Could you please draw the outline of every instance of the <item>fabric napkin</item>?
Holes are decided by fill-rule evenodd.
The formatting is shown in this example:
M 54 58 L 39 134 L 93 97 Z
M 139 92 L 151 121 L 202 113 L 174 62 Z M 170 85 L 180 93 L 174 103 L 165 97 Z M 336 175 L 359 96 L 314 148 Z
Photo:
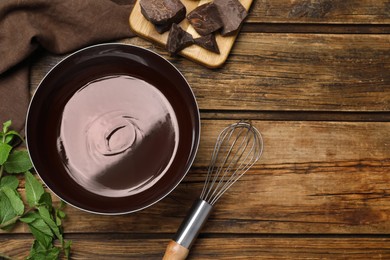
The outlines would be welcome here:
M 21 130 L 23 127 L 30 97 L 29 90 L 29 67 L 35 56 L 40 54 L 42 49 L 54 54 L 64 54 L 92 44 L 110 41 L 133 36 L 128 23 L 128 19 L 134 0 L 12 0 L 0 0 L 0 124 L 6 120 L 11 119 L 15 130 Z

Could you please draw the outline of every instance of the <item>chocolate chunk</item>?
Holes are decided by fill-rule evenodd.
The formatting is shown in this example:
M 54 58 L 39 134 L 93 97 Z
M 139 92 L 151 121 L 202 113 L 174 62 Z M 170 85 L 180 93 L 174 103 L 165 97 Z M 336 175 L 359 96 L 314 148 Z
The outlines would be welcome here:
M 163 25 L 175 23 L 178 23 L 185 18 L 186 13 L 186 9 L 180 0 L 140 0 L 141 12 L 145 17 L 149 21 L 156 25 Z
M 194 43 L 194 39 L 193 39 L 192 35 L 183 30 L 179 25 L 175 24 L 173 24 L 170 30 L 166 47 L 168 51 L 171 55 L 175 54 L 186 47 L 187 47 Z
M 157 31 L 157 32 L 161 34 L 167 31 L 169 31 L 173 23 L 168 23 L 170 24 L 154 25 L 154 26 Z
M 243 21 L 246 17 L 248 13 L 247 12 L 246 10 L 238 0 L 214 0 L 214 4 L 216 5 L 220 15 L 220 17 L 223 23 L 223 25 L 221 33 L 223 35 L 227 35 L 232 34 L 238 30 Z
M 207 35 L 221 28 L 223 24 L 219 14 L 216 6 L 212 3 L 208 3 L 199 6 L 192 11 L 187 15 L 187 18 L 196 31 L 201 35 Z
M 220 54 L 220 52 L 214 34 L 211 34 L 204 36 L 194 39 L 194 43 L 212 52 L 214 52 L 218 54 Z

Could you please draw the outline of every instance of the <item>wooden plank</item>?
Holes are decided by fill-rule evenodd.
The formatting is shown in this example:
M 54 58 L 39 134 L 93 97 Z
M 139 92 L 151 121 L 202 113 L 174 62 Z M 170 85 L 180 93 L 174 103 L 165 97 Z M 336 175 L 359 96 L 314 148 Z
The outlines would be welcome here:
M 375 1 L 369 0 L 362 0 L 358 1 L 352 0 L 337 1 L 331 0 L 322 0 L 318 1 L 308 0 L 259 0 L 254 2 L 249 15 L 247 22 L 254 23 L 309 23 L 332 24 L 390 24 L 390 5 L 388 1 L 384 0 L 379 0 Z
M 210 68 L 217 68 L 222 66 L 226 60 L 231 50 L 237 36 L 238 32 L 233 35 L 227 36 L 223 36 L 218 33 L 215 34 L 220 53 L 215 53 L 207 50 L 195 44 L 192 45 L 179 52 L 180 55 L 196 62 Z M 137 1 L 130 15 L 129 22 L 131 29 L 138 35 L 144 38 L 165 47 L 168 40 L 169 31 L 162 34 L 158 33 L 153 24 L 146 19 L 141 12 L 141 8 L 138 1 Z M 198 6 L 208 3 L 210 0 L 193 1 L 189 0 L 183 0 L 182 3 L 186 6 L 187 14 Z M 195 38 L 201 37 L 190 24 L 186 18 L 180 23 L 180 27 L 190 34 Z M 241 3 L 247 11 L 251 5 L 253 0 L 240 0 Z
M 127 39 L 122 42 L 143 46 L 162 54 L 174 63 L 183 73 L 188 80 L 194 91 L 201 110 L 301 111 L 390 111 L 390 54 L 389 50 L 390 42 L 390 35 L 345 35 L 281 34 L 261 34 L 241 33 L 226 64 L 222 69 L 214 70 L 207 69 L 183 58 L 171 58 L 166 56 L 166 52 L 160 48 L 140 38 Z M 59 59 L 47 55 L 34 66 L 31 85 L 36 86 L 45 73 Z
M 284 111 L 289 110 L 330 111 L 388 111 L 390 107 L 390 95 L 388 86 L 390 85 L 390 53 L 388 49 L 390 45 L 390 35 L 323 35 L 301 34 L 241 34 L 230 57 L 222 70 L 214 71 L 197 70 L 189 65 L 178 66 L 187 77 L 194 90 L 201 109 L 244 110 L 261 110 Z M 236 79 L 240 74 L 240 81 Z
M 310 23 L 282 23 L 244 23 L 241 32 L 264 33 L 302 33 L 325 34 L 390 34 L 390 24 L 378 24 L 374 25 L 362 24 L 332 24 Z
M 203 231 L 207 233 L 239 233 L 262 234 L 272 233 L 333 234 L 386 234 L 390 232 L 390 194 L 388 184 L 390 180 L 390 122 L 341 122 L 253 121 L 254 125 L 263 133 L 265 147 L 264 153 L 258 164 L 226 193 L 218 203 Z M 174 233 L 194 200 L 198 197 L 202 188 L 214 143 L 219 131 L 234 121 L 222 120 L 203 120 L 200 148 L 193 167 L 185 179 L 174 192 L 157 204 L 143 211 L 123 216 L 102 216 L 85 213 L 71 207 L 66 208 L 69 216 L 65 224 L 65 231 L 71 233 L 89 232 L 102 233 L 108 232 L 141 233 Z M 14 232 L 29 232 L 24 225 L 18 227 Z
M 390 238 L 341 238 L 333 237 L 329 238 L 313 237 L 309 238 L 301 237 L 287 238 L 282 237 L 278 238 L 268 237 L 255 238 L 198 238 L 187 259 L 279 259 L 360 259 L 364 260 L 369 259 L 390 259 Z M 149 238 L 127 238 L 124 236 L 117 238 L 107 235 L 100 236 L 90 236 L 72 237 L 72 259 L 161 259 L 167 243 L 169 239 Z M 11 236 L 4 237 L 0 236 L 0 252 L 17 259 L 25 258 L 28 254 L 30 245 L 33 240 L 26 238 L 15 238 Z

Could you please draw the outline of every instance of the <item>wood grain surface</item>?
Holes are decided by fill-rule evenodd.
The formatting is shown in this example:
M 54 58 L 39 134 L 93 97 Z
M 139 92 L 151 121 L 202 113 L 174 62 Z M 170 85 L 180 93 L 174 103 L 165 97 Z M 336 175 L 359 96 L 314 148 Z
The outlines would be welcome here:
M 249 119 L 263 134 L 265 147 L 263 156 L 253 169 L 229 190 L 219 201 L 191 251 L 188 259 L 390 259 L 390 8 L 389 1 L 275 0 L 254 0 L 248 17 L 225 65 L 219 69 L 211 70 L 180 57 L 169 57 L 164 49 L 140 38 L 125 39 L 120 42 L 146 47 L 166 57 L 184 74 L 193 89 L 200 107 L 202 128 L 200 148 L 193 166 L 182 183 L 167 197 L 152 207 L 133 214 L 113 217 L 90 214 L 67 206 L 68 218 L 65 222 L 65 236 L 74 241 L 72 259 L 161 259 L 167 244 L 174 234 L 192 203 L 199 195 L 204 181 L 210 156 L 217 135 L 226 125 L 241 119 Z M 24 225 L 19 225 L 11 232 L 0 232 L 0 253 L 20 260 L 27 255 L 33 237 Z M 45 54 L 36 57 L 31 76 L 32 93 L 47 71 L 63 57 Z M 25 190 L 22 181 L 19 189 Z
M 259 23 L 311 23 L 334 24 L 384 24 L 388 25 L 390 22 L 390 3 L 386 0 L 346 0 L 342 1 L 332 0 L 319 0 L 315 1 L 311 0 L 256 0 L 253 4 L 250 14 L 247 21 Z
M 314 237 L 276 237 L 268 236 L 259 238 L 198 238 L 197 243 L 193 248 L 189 259 L 278 259 L 282 260 L 289 259 L 354 259 L 358 260 L 377 259 L 390 259 L 390 238 L 352 238 L 348 237 L 344 238 Z M 74 243 L 73 249 L 74 249 L 73 259 L 161 259 L 165 248 L 167 239 L 161 238 L 131 238 L 122 235 L 118 236 L 97 236 L 93 237 L 75 236 L 70 237 Z M 27 256 L 26 252 L 28 251 L 32 240 L 23 236 L 22 238 L 11 239 L 7 240 L 8 248 L 15 248 L 14 252 L 6 249 L 5 253 L 12 253 L 16 258 L 21 259 Z M 0 243 L 5 242 L 4 238 L 0 236 Z
M 224 67 L 219 70 L 208 70 L 199 65 L 181 58 L 169 57 L 165 50 L 145 40 L 138 38 L 121 41 L 126 43 L 143 46 L 157 52 L 177 65 L 189 82 L 194 91 L 201 110 L 268 111 L 317 111 L 335 112 L 388 111 L 390 107 L 390 50 L 390 35 L 361 35 L 297 34 L 241 33 L 231 54 Z M 36 86 L 47 71 L 60 59 L 46 56 L 33 72 L 32 85 Z
M 289 233 L 314 234 L 319 233 L 358 234 L 386 234 L 390 229 L 390 206 L 388 185 L 390 161 L 390 122 L 367 123 L 363 122 L 309 122 L 257 121 L 251 121 L 262 133 L 265 145 L 264 153 L 259 163 L 223 196 L 218 204 L 205 227 L 203 232 L 216 233 L 241 233 L 260 234 L 275 233 L 284 234 Z M 81 233 L 86 230 L 95 233 L 115 231 L 129 233 L 174 233 L 194 200 L 198 197 L 202 188 L 217 132 L 234 121 L 220 120 L 202 120 L 202 137 L 198 155 L 191 170 L 185 179 L 172 194 L 153 207 L 131 215 L 111 217 L 85 213 L 71 207 L 66 208 L 69 215 L 66 225 L 68 233 Z M 28 232 L 24 225 L 15 230 L 22 233 Z

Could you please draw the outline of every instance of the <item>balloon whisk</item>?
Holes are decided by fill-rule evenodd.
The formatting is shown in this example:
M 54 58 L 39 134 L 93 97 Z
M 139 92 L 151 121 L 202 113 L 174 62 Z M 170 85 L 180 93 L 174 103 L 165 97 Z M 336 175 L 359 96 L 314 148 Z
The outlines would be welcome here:
M 214 205 L 227 190 L 255 164 L 259 159 L 263 150 L 263 141 L 260 132 L 251 124 L 246 122 L 240 121 L 225 128 L 218 136 L 212 155 L 205 183 L 200 198 L 195 201 L 190 210 L 187 216 L 182 223 L 175 236 L 168 246 L 163 259 L 185 259 L 200 230 L 205 223 Z
M 257 129 L 250 124 L 245 122 L 238 122 L 224 129 L 220 134 L 216 142 L 205 182 L 200 198 L 208 202 L 209 204 L 214 205 L 219 198 L 242 176 L 258 161 L 262 153 L 263 144 L 261 135 Z

